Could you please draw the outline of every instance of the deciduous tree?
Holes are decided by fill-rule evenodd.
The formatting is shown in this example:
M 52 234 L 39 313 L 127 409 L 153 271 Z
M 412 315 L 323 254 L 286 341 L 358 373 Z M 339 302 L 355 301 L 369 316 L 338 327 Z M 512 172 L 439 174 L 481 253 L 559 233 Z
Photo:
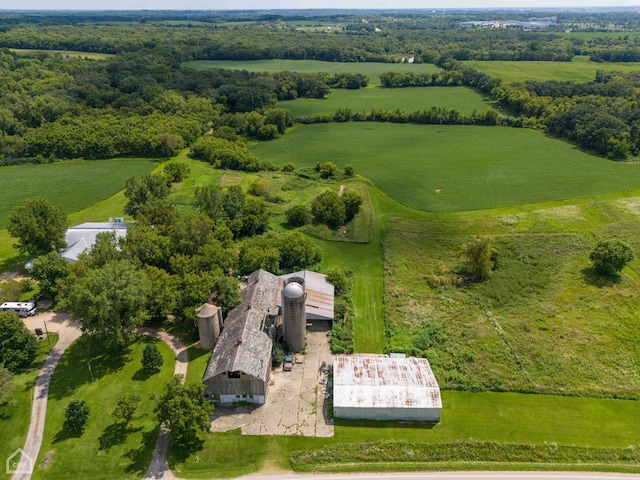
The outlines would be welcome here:
M 60 207 L 54 205 L 42 198 L 29 199 L 23 204 L 13 209 L 7 229 L 12 237 L 18 239 L 18 243 L 14 246 L 19 249 L 21 253 L 33 256 L 43 255 L 55 250 L 66 246 L 65 235 L 68 225 L 67 217 Z
M 6 312 L 0 312 L 0 364 L 4 365 L 10 371 L 15 372 L 18 368 L 28 366 L 35 358 L 38 351 L 38 342 L 34 334 L 30 332 L 21 320 L 17 316 L 12 313 Z
M 172 441 L 179 443 L 185 442 L 191 444 L 197 436 L 197 431 L 208 431 L 210 427 L 209 415 L 213 410 L 213 406 L 204 396 L 204 383 L 182 383 L 183 377 L 177 374 L 173 379 L 166 383 L 164 391 L 161 396 L 157 397 L 154 412 L 157 416 L 158 420 L 171 430 L 170 436 Z
M 626 265 L 634 259 L 634 253 L 630 246 L 626 243 L 615 238 L 614 240 L 600 241 L 590 254 L 590 258 L 593 263 L 595 271 L 600 275 L 607 276 L 611 276 L 622 270 Z
M 465 266 L 474 278 L 478 280 L 486 280 L 492 275 L 493 271 L 497 265 L 498 254 L 498 250 L 492 246 L 492 242 L 490 238 L 475 238 L 463 248 L 462 254 L 465 262 Z

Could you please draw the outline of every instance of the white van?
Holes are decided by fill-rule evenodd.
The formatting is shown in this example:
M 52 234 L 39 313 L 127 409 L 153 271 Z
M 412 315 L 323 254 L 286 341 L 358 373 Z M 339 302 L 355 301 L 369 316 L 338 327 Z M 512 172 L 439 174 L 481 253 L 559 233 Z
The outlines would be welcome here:
M 35 315 L 37 313 L 37 309 L 34 302 L 4 302 L 0 307 L 0 312 L 10 312 L 15 314 L 21 317 L 26 317 Z

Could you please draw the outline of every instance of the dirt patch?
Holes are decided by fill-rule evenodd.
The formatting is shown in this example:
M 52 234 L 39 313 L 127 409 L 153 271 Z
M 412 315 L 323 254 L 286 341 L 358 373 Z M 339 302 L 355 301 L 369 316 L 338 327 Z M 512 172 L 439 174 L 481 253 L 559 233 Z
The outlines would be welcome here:
M 19 271 L 8 271 L 10 272 L 5 272 L 1 274 L 0 275 L 0 281 L 2 281 L 13 280 L 18 281 L 30 278 L 23 273 Z
M 39 465 L 41 469 L 48 469 L 51 464 L 52 456 L 54 455 L 55 451 L 56 450 L 49 450 L 45 455 L 43 459 L 40 463 Z
M 341 185 L 338 192 L 338 195 L 341 196 L 343 195 L 346 187 L 344 186 L 346 185 Z

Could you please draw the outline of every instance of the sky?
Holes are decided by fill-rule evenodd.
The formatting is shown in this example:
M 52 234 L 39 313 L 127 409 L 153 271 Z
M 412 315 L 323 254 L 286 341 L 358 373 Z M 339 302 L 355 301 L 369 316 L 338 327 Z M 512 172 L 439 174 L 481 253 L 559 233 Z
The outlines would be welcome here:
M 91 10 L 210 10 L 275 9 L 326 8 L 369 9 L 390 9 L 410 8 L 433 9 L 472 8 L 542 8 L 611 6 L 636 6 L 640 8 L 640 0 L 473 0 L 21 0 L 17 2 L 10 0 L 0 0 L 0 10 L 5 9 L 52 10 L 58 9 Z

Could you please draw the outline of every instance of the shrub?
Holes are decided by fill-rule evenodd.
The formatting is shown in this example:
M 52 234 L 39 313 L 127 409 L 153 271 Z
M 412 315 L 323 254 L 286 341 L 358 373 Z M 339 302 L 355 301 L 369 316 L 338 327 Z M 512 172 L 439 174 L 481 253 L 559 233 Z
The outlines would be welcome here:
M 622 270 L 626 264 L 634 259 L 634 253 L 630 246 L 624 242 L 615 239 L 599 242 L 598 244 L 590 254 L 590 259 L 593 263 L 594 268 L 597 274 L 605 276 L 611 276 Z
M 297 205 L 292 207 L 285 212 L 285 217 L 286 215 L 288 225 L 292 227 L 300 227 L 310 223 L 311 219 L 311 214 L 304 205 Z

